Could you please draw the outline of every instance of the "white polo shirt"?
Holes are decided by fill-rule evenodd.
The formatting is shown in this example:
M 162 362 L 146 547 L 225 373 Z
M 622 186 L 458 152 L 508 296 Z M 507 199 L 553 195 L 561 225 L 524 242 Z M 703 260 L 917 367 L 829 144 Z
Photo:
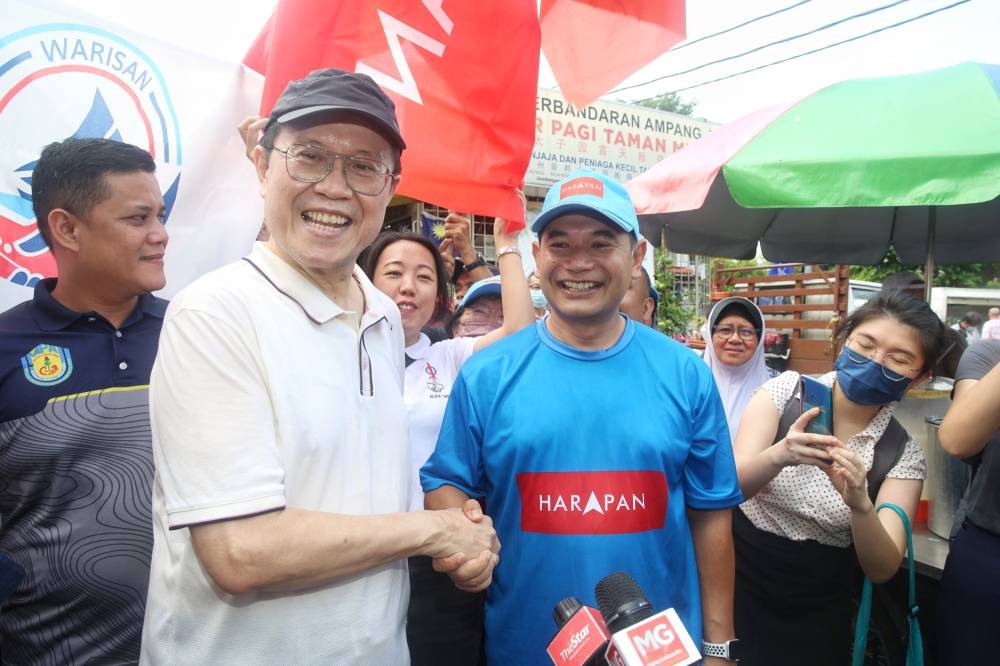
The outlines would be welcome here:
M 463 364 L 472 355 L 477 338 L 467 337 L 442 340 L 432 344 L 427 335 L 421 333 L 418 342 L 406 348 L 406 355 L 415 360 L 405 370 L 404 398 L 409 418 L 409 439 L 411 454 L 411 477 L 410 510 L 422 510 L 424 495 L 420 484 L 419 471 L 434 450 L 452 386 Z
M 214 585 L 197 560 L 187 527 L 289 507 L 346 514 L 379 514 L 406 511 L 410 486 L 405 407 L 402 399 L 403 333 L 397 308 L 357 268 L 354 272 L 368 303 L 358 325 L 357 314 L 343 311 L 307 279 L 258 242 L 249 257 L 204 276 L 177 295 L 167 311 L 151 381 L 150 398 L 156 472 L 153 501 L 154 543 L 141 661 L 148 664 L 408 664 L 404 620 L 409 588 L 405 561 L 398 561 L 315 589 L 293 593 L 254 593 L 232 597 Z

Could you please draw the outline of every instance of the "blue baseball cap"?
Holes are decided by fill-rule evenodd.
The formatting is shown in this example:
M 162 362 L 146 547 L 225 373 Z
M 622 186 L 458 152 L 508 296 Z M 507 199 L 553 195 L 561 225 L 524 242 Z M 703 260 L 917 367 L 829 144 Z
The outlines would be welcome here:
M 489 278 L 485 278 L 474 283 L 470 286 L 461 300 L 456 311 L 456 315 L 460 313 L 469 303 L 483 296 L 492 295 L 501 296 L 501 284 L 499 276 L 494 276 Z
M 465 310 L 468 305 L 480 298 L 485 296 L 494 295 L 501 298 L 501 285 L 499 276 L 492 277 L 483 279 L 476 282 L 471 285 L 448 320 L 446 326 L 449 332 L 454 333 L 454 327 Z
M 595 213 L 603 219 L 638 239 L 640 235 L 638 219 L 630 196 L 623 185 L 603 174 L 592 170 L 580 169 L 553 185 L 547 193 L 542 210 L 532 223 L 531 230 L 538 235 L 553 220 L 560 216 L 576 213 Z

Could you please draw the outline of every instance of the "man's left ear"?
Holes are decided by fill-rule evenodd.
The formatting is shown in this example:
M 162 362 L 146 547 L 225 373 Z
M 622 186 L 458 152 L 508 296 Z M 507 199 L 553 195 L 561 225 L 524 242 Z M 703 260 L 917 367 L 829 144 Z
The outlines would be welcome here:
M 641 272 L 641 267 L 647 251 L 647 241 L 641 237 L 636 244 L 633 253 L 633 260 L 632 277 L 639 277 Z
M 651 326 L 653 312 L 655 307 L 655 300 L 651 297 L 646 297 L 643 302 L 643 312 L 644 322 Z

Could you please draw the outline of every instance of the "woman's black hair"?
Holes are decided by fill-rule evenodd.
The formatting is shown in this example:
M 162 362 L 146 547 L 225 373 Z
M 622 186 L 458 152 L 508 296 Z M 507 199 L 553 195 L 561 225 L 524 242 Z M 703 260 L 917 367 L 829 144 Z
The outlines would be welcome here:
M 741 317 L 751 323 L 758 336 L 762 336 L 763 324 L 760 311 L 750 300 L 740 297 L 732 297 L 732 301 L 721 309 L 710 324 L 713 334 L 719 322 L 729 316 L 733 315 Z
M 935 366 L 951 341 L 947 335 L 945 326 L 926 302 L 902 290 L 896 289 L 882 290 L 866 303 L 846 317 L 838 325 L 834 337 L 838 351 L 842 347 L 850 333 L 864 322 L 874 319 L 888 317 L 915 330 L 919 338 L 924 359 L 922 371 L 929 370 Z
M 414 232 L 402 231 L 404 232 L 384 232 L 379 235 L 372 244 L 361 256 L 358 262 L 367 276 L 374 282 L 376 270 L 380 256 L 390 245 L 400 241 L 407 241 L 416 243 L 426 248 L 430 253 L 434 261 L 437 294 L 435 304 L 435 308 L 431 321 L 439 321 L 451 312 L 448 282 L 443 261 L 436 245 L 428 238 Z

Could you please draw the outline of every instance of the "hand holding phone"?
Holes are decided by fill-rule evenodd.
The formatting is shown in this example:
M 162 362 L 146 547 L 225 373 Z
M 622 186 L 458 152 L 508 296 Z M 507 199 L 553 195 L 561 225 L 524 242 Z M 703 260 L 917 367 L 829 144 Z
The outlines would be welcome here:
M 800 392 L 801 414 L 819 406 L 820 412 L 806 426 L 805 431 L 810 433 L 826 435 L 833 435 L 832 389 L 814 378 L 803 375 L 800 380 Z

